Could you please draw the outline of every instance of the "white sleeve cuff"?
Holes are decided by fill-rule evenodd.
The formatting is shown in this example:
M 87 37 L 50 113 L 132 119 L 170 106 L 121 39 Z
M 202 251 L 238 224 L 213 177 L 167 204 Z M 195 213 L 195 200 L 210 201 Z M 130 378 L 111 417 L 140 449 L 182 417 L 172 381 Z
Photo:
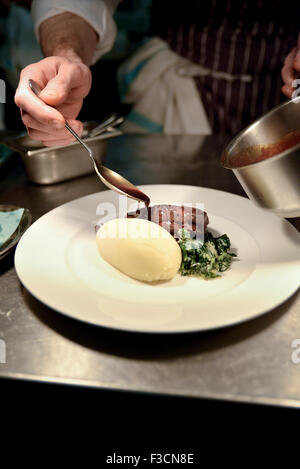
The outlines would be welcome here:
M 99 36 L 99 40 L 93 56 L 92 65 L 104 54 L 112 48 L 116 35 L 116 26 L 112 15 L 119 2 L 118 0 L 50 0 L 33 0 L 31 10 L 34 24 L 35 34 L 39 40 L 39 28 L 41 23 L 45 20 L 51 17 L 64 12 L 71 12 L 81 17 L 92 26 Z

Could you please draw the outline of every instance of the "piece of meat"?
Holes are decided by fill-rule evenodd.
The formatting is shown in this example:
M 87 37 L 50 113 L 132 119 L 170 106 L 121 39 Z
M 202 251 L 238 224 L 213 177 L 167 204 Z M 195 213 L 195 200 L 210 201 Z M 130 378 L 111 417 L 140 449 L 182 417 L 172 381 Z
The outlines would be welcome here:
M 176 239 L 178 239 L 177 233 L 179 229 L 183 228 L 188 231 L 189 231 L 192 237 L 200 236 L 207 231 L 207 226 L 209 222 L 207 213 L 201 210 L 192 207 L 171 205 L 167 204 L 161 204 L 142 208 L 134 212 L 130 212 L 127 214 L 127 218 L 139 218 L 148 220 L 158 224 L 167 230 Z

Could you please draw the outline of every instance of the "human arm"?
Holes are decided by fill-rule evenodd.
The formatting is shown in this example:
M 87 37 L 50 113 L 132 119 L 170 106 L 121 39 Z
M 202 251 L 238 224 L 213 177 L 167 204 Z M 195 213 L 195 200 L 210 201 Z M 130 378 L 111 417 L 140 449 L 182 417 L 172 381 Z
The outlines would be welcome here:
M 89 67 L 105 50 L 114 41 L 114 31 L 105 24 L 101 24 L 101 20 L 107 23 L 106 17 L 110 17 L 111 13 L 101 0 L 88 0 L 80 3 L 80 8 L 87 7 L 88 2 L 92 8 L 90 12 L 82 12 L 88 20 L 70 11 L 61 11 L 57 8 L 53 8 L 54 4 L 70 4 L 76 10 L 76 1 L 46 1 L 40 0 L 32 4 L 40 8 L 39 15 L 33 11 L 36 28 L 43 52 L 46 58 L 34 64 L 28 65 L 21 73 L 20 80 L 15 97 L 15 102 L 21 109 L 22 119 L 28 130 L 29 135 L 34 139 L 42 141 L 44 145 L 48 146 L 68 144 L 75 139 L 63 126 L 66 118 L 69 122 L 80 135 L 82 131 L 82 123 L 76 119 L 81 108 L 84 97 L 88 94 L 91 86 L 91 74 Z M 28 78 L 34 79 L 43 90 L 38 99 L 28 87 Z M 100 26 L 94 25 L 96 29 L 90 24 L 97 20 L 98 13 Z M 79 8 L 78 13 L 82 14 Z

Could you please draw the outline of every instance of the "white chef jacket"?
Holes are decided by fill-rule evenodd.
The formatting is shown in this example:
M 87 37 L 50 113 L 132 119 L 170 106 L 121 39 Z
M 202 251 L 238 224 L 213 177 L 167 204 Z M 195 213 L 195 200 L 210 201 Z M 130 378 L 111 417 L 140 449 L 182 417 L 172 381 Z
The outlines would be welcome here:
M 33 0 L 31 9 L 34 24 L 35 34 L 39 40 L 39 28 L 41 23 L 45 20 L 58 14 L 65 12 L 71 12 L 83 18 L 88 22 L 99 35 L 99 40 L 92 59 L 92 65 L 104 54 L 112 48 L 117 32 L 115 23 L 113 17 L 114 12 L 121 0 Z

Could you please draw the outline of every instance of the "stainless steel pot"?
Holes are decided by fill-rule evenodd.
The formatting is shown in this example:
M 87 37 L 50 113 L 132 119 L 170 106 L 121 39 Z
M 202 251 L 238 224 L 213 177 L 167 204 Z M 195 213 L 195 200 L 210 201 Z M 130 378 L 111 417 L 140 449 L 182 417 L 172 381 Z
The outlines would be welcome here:
M 270 158 L 260 161 L 260 150 L 259 145 L 274 144 L 290 133 L 300 131 L 300 102 L 290 100 L 278 106 L 260 118 L 236 136 L 225 149 L 222 155 L 222 163 L 224 167 L 232 169 L 247 195 L 258 205 L 283 217 L 300 217 L 300 143 Z M 235 167 L 235 160 L 242 151 L 251 147 L 253 159 L 251 164 Z

